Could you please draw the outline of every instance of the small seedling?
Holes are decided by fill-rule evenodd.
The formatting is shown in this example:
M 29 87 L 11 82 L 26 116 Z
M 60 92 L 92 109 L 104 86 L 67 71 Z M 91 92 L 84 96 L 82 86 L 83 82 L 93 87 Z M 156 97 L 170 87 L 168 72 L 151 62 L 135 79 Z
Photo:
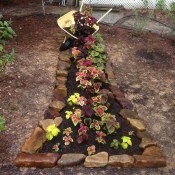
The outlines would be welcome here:
M 122 139 L 122 143 L 120 144 L 123 149 L 127 149 L 129 147 L 127 146 L 132 146 L 131 138 L 127 136 L 124 136 L 120 139 Z
M 110 147 L 114 148 L 116 151 L 119 147 L 120 143 L 117 139 L 113 139 L 112 143 L 111 141 Z

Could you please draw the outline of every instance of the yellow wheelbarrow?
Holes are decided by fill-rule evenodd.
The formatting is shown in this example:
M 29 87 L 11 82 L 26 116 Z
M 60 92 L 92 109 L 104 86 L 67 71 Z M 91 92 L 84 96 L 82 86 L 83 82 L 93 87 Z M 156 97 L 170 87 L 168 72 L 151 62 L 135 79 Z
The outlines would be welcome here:
M 60 48 L 61 51 L 66 50 L 68 49 L 74 40 L 74 39 L 78 39 L 79 38 L 70 32 L 71 31 L 69 31 L 65 29 L 71 26 L 71 25 L 75 24 L 75 23 L 74 19 L 73 14 L 78 11 L 75 10 L 73 10 L 69 12 L 64 15 L 57 20 L 57 23 L 58 25 L 66 34 L 65 38 Z M 110 9 L 96 22 L 97 23 L 93 25 L 93 27 L 95 30 L 96 31 L 92 34 L 95 34 L 99 29 L 98 23 L 108 14 L 112 11 L 114 7 Z M 83 3 L 84 5 L 84 0 L 83 0 L 80 8 L 80 12 L 82 11 Z M 67 40 L 67 35 L 69 35 L 69 37 Z

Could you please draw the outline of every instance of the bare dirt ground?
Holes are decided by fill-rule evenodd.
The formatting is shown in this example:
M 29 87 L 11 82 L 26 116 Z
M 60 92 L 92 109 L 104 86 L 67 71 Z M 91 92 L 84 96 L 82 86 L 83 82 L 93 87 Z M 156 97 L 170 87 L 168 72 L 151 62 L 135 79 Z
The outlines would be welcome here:
M 114 27 L 101 26 L 101 32 L 105 39 L 108 55 L 112 62 L 118 86 L 125 92 L 127 97 L 131 100 L 135 108 L 147 126 L 154 138 L 161 147 L 168 160 L 168 164 L 166 168 L 152 169 L 115 169 L 110 167 L 98 169 L 89 169 L 81 167 L 44 169 L 26 168 L 17 168 L 12 165 L 12 161 L 15 157 L 27 137 L 31 134 L 32 130 L 37 124 L 39 120 L 43 118 L 43 114 L 52 98 L 52 92 L 54 84 L 58 53 L 58 48 L 63 39 L 63 35 L 62 31 L 58 29 L 55 16 L 51 16 L 33 15 L 35 16 L 17 17 L 12 17 L 14 27 L 17 33 L 17 37 L 8 44 L 16 49 L 16 58 L 15 63 L 8 67 L 6 75 L 0 79 L 0 113 L 6 117 L 6 131 L 0 134 L 0 162 L 2 166 L 0 168 L 0 175 L 54 175 L 58 174 L 63 175 L 80 175 L 85 174 L 92 175 L 100 174 L 104 175 L 108 174 L 115 175 L 144 175 L 148 174 L 153 175 L 172 175 L 175 171 L 175 129 L 175 122 L 174 118 L 175 110 L 175 45 L 173 41 L 164 39 L 154 34 L 146 34 L 139 37 L 133 36 L 131 31 Z

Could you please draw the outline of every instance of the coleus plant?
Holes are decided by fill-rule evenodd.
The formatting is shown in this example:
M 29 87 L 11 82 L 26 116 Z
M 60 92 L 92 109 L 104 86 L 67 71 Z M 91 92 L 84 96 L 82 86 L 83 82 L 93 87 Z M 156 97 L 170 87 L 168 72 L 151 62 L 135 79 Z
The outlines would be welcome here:
M 97 136 L 96 139 L 97 142 L 103 144 L 107 143 L 106 142 L 104 138 L 106 135 L 104 132 L 100 131 L 96 131 Z
M 55 124 L 52 124 L 48 126 L 46 130 L 46 137 L 48 140 L 52 140 L 54 137 L 58 135 L 60 131 L 56 126 Z
M 82 118 L 81 120 L 82 115 L 82 111 L 79 109 L 75 109 L 74 113 L 71 115 L 71 119 L 75 127 L 76 125 L 77 127 L 77 124 L 82 122 Z
M 63 139 L 65 143 L 63 144 L 67 145 L 70 145 L 71 142 L 73 142 L 73 138 L 69 135 L 70 136 L 64 136 Z
M 64 128 L 63 135 L 64 133 L 67 137 L 68 136 L 72 133 L 72 129 L 73 128 L 69 127 L 65 129 Z
M 133 146 L 132 145 L 131 137 L 127 136 L 122 136 L 121 138 L 122 142 L 120 142 L 116 139 L 113 139 L 113 140 L 110 145 L 110 147 L 114 148 L 116 151 L 119 147 L 120 145 L 123 149 L 127 149 L 129 146 Z
M 100 130 L 101 129 L 101 125 L 103 125 L 103 123 L 101 121 L 93 119 L 93 121 L 90 125 L 90 128 L 95 128 L 96 130 Z
M 77 141 L 79 144 L 89 139 L 87 138 L 89 137 L 87 133 L 87 132 L 89 129 L 87 126 L 82 123 L 81 122 L 80 127 L 78 131 L 79 137 L 78 136 Z
M 109 110 L 108 109 L 107 107 L 103 105 L 98 105 L 100 106 L 97 106 L 93 108 L 95 112 L 95 115 L 101 117 L 104 115 L 105 111 Z
M 72 129 L 73 128 L 69 127 L 65 129 L 64 129 L 63 133 L 65 136 L 64 135 L 63 139 L 65 143 L 63 144 L 68 145 L 72 142 L 73 142 L 73 139 L 70 134 L 72 133 Z
M 103 116 L 101 118 L 104 125 L 105 123 L 106 127 L 106 128 L 109 134 L 112 134 L 113 133 L 120 128 L 120 124 L 119 123 L 116 119 L 116 116 L 114 115 L 109 114 L 111 113 L 103 113 Z
M 74 93 L 74 94 L 70 96 L 67 100 L 67 103 L 71 106 L 75 104 L 77 104 L 78 100 L 78 99 L 80 96 L 80 94 L 78 93 Z
M 95 145 L 92 145 L 87 148 L 88 155 L 91 155 L 95 153 L 96 152 L 96 148 Z
M 75 33 L 77 36 L 81 36 L 85 37 L 93 33 L 96 30 L 93 27 L 97 20 L 94 17 L 90 16 L 86 15 L 88 14 L 84 14 L 79 11 L 78 11 L 73 14 L 75 23 L 74 27 L 76 32 Z
M 82 106 L 86 105 L 87 99 L 85 97 L 81 96 L 80 95 L 79 93 L 75 93 L 69 97 L 67 101 L 70 106 L 74 105 L 78 105 Z M 72 112 L 68 111 L 66 112 L 67 116 L 66 118 L 70 118 L 69 117 L 71 113 Z
M 60 143 L 55 143 L 57 144 L 53 145 L 52 150 L 55 152 L 60 152 Z

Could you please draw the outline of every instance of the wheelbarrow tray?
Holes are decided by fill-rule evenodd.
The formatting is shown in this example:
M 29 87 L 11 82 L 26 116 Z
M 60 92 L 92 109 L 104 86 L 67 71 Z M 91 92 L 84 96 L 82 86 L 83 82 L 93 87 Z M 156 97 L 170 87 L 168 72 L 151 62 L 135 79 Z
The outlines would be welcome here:
M 71 33 L 64 28 L 71 27 L 69 26 L 68 25 L 68 21 L 72 22 L 71 23 L 71 24 L 75 24 L 75 23 L 74 19 L 73 14 L 78 11 L 75 10 L 73 10 L 69 12 L 64 15 L 57 20 L 57 23 L 60 28 L 65 32 L 72 37 L 76 39 L 79 39 Z M 96 31 L 92 34 L 94 34 L 99 30 L 99 26 L 95 24 L 93 27 L 95 30 Z

